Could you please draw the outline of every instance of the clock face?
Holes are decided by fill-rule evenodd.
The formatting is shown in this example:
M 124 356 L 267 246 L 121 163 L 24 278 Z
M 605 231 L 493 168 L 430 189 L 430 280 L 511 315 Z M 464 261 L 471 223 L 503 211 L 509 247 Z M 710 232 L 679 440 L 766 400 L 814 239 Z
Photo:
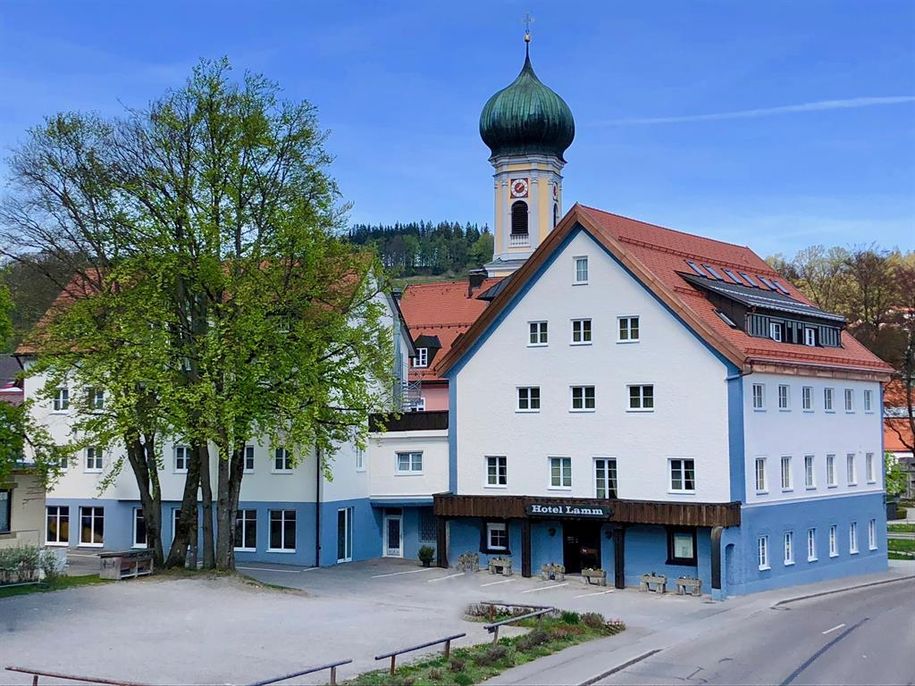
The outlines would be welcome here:
M 511 180 L 511 196 L 517 198 L 526 197 L 528 194 L 528 180 L 525 178 L 520 178 Z

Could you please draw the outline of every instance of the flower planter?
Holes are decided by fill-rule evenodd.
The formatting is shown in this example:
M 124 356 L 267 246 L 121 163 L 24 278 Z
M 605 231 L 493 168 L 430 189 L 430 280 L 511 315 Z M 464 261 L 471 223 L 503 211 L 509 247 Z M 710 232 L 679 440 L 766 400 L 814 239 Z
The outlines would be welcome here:
M 540 576 L 544 580 L 564 581 L 565 577 L 565 565 L 550 563 L 542 565 Z
M 607 571 L 599 568 L 587 568 L 582 570 L 582 577 L 585 583 L 591 585 L 606 586 L 607 580 Z

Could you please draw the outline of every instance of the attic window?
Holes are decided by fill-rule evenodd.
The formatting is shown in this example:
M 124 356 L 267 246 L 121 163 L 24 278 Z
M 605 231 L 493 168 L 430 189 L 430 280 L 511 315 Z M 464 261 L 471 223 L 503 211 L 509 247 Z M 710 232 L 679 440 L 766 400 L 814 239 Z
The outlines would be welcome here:
M 692 261 L 687 261 L 688 266 L 698 275 L 707 279 L 708 275 L 699 267 L 699 265 Z
M 727 325 L 732 328 L 737 328 L 737 324 L 727 315 L 723 312 L 719 310 L 715 310 L 718 317 Z
M 716 279 L 722 281 L 724 280 L 720 273 L 715 270 L 715 268 L 708 264 L 703 264 L 702 266 Z
M 723 270 L 726 275 L 734 282 L 740 285 L 744 285 L 743 284 L 736 274 L 730 270 L 725 268 Z
M 416 349 L 417 354 L 413 359 L 413 366 L 416 368 L 426 368 L 428 365 L 428 348 L 424 347 L 420 347 Z
M 758 279 L 766 286 L 771 290 L 777 290 L 772 282 L 767 279 L 766 277 L 762 276 L 758 276 Z
M 750 275 L 742 271 L 740 274 L 750 287 L 759 288 L 759 286 L 753 279 Z
M 779 281 L 772 280 L 771 282 L 775 287 L 779 291 L 785 295 L 789 295 L 790 297 L 790 293 Z

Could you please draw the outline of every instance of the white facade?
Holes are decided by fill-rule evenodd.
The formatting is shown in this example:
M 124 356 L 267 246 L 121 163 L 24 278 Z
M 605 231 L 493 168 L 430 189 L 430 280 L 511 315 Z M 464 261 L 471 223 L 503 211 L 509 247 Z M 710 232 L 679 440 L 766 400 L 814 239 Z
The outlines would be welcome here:
M 379 500 L 416 497 L 426 497 L 448 490 L 448 469 L 449 459 L 447 430 L 393 432 L 371 435 L 368 444 L 368 456 L 369 494 L 373 500 Z M 398 468 L 398 454 L 407 454 L 421 452 L 422 470 L 405 471 Z

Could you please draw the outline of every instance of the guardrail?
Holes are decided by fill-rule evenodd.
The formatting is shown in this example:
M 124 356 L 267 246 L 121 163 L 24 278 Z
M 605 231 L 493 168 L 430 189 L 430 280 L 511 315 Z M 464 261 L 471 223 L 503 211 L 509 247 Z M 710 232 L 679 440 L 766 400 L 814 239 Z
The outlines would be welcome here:
M 121 680 L 115 680 L 96 677 L 90 677 L 43 671 L 21 667 L 7 666 L 6 671 L 28 674 L 32 675 L 32 686 L 37 686 L 39 683 L 39 677 L 44 677 L 96 684 L 102 684 L 112 686 L 145 686 L 147 685 Z
M 329 669 L 330 671 L 330 686 L 336 686 L 336 669 L 341 666 L 352 663 L 353 659 L 348 659 L 339 661 L 309 668 L 304 670 L 272 678 L 251 683 L 246 686 L 265 686 L 293 678 Z
M 394 675 L 396 667 L 396 656 L 429 647 L 443 643 L 445 643 L 444 656 L 447 660 L 450 656 L 451 642 L 458 639 L 466 636 L 466 633 L 460 633 L 418 645 L 383 654 L 375 657 L 375 661 L 390 658 L 390 674 Z
M 526 619 L 536 618 L 539 620 L 543 615 L 554 612 L 556 608 L 550 607 L 547 607 L 522 615 L 511 617 L 491 624 L 483 625 L 486 630 L 493 634 L 493 643 L 498 643 L 499 627 Z

